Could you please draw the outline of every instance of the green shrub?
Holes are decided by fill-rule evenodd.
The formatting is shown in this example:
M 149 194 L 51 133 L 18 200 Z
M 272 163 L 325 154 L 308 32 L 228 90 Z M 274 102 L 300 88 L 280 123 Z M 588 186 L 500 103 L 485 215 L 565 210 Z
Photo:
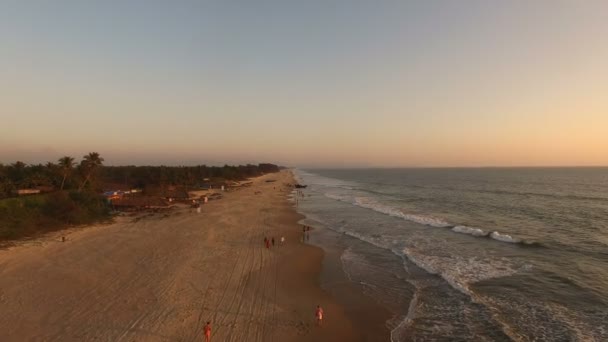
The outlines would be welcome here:
M 11 239 L 33 235 L 63 228 L 70 225 L 89 224 L 109 218 L 109 210 L 103 197 L 90 192 L 60 191 L 54 193 L 17 198 L 11 198 L 0 200 L 0 239 Z

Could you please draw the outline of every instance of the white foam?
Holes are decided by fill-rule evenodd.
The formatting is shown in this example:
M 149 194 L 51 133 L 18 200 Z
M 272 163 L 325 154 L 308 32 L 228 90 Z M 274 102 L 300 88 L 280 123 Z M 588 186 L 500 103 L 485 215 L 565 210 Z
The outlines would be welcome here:
M 333 193 L 324 193 L 325 196 L 331 199 L 355 205 L 356 206 L 368 209 L 394 217 L 402 218 L 402 219 L 428 226 L 437 227 L 450 227 L 451 225 L 446 221 L 428 216 L 409 214 L 404 213 L 400 210 L 389 205 L 383 204 L 372 198 L 368 197 L 354 197 L 346 195 Z
M 372 210 L 391 216 L 400 218 L 417 223 L 424 225 L 436 227 L 448 227 L 452 225 L 440 219 L 435 218 L 428 216 L 409 214 L 404 213 L 400 210 L 396 208 L 389 205 L 383 204 L 372 198 L 368 197 L 355 197 L 354 205 Z
M 456 226 L 452 228 L 452 231 L 459 233 L 467 234 L 475 236 L 486 236 L 487 234 L 486 232 L 478 228 L 474 228 L 465 226 Z
M 406 248 L 402 251 L 408 258 L 418 266 L 430 273 L 439 275 L 445 280 L 454 288 L 468 295 L 472 295 L 468 285 L 484 280 L 512 275 L 517 272 L 508 261 L 497 259 L 479 259 L 475 257 L 470 258 L 466 258 L 455 255 L 447 256 L 426 255 L 422 252 L 412 248 Z
M 325 197 L 350 204 L 363 208 L 374 210 L 374 211 L 420 224 L 433 227 L 446 228 L 452 227 L 453 232 L 471 235 L 477 237 L 483 237 L 488 236 L 495 240 L 508 243 L 518 243 L 531 244 L 530 242 L 505 234 L 495 231 L 490 234 L 482 229 L 460 225 L 454 226 L 444 220 L 428 216 L 404 213 L 400 210 L 392 206 L 381 203 L 373 198 L 363 196 L 359 197 L 355 197 L 342 194 L 330 193 L 324 193 Z
M 424 254 L 429 252 L 428 248 L 421 249 L 413 248 L 403 248 L 400 252 L 392 248 L 389 241 L 383 238 L 375 238 L 354 232 L 346 231 L 345 234 L 384 249 L 387 249 L 398 255 L 407 257 L 412 262 L 429 273 L 439 275 L 445 280 L 454 288 L 470 296 L 469 284 L 484 280 L 512 275 L 518 271 L 507 260 L 499 259 L 480 259 L 476 257 L 465 258 L 454 254 L 447 256 L 430 255 Z
M 490 234 L 490 236 L 491 238 L 499 241 L 510 243 L 518 243 L 522 242 L 522 240 L 517 238 L 515 238 L 507 234 L 502 234 L 496 231 L 495 231 Z

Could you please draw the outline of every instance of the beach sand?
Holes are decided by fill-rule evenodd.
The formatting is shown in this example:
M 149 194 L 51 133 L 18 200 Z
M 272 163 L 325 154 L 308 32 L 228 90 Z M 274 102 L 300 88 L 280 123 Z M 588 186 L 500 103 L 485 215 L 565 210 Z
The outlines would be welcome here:
M 65 231 L 0 251 L 0 341 L 89 341 L 202 341 L 205 321 L 212 321 L 212 341 L 343 341 L 376 340 L 361 332 L 368 320 L 377 326 L 385 317 L 375 315 L 373 304 L 362 300 L 363 304 L 348 308 L 319 286 L 323 250 L 300 242 L 302 228 L 296 223 L 301 217 L 286 199 L 290 190 L 284 184 L 294 182 L 289 170 L 256 178 L 252 186 L 225 193 L 225 197 L 203 206 L 200 215 L 191 209 L 182 207 L 167 213 L 150 214 L 142 217 L 119 216 L 115 223 Z M 325 318 L 322 328 L 315 325 L 314 311 L 317 304 L 323 305 Z M 277 245 L 269 250 L 263 247 L 264 236 L 275 238 Z M 281 235 L 286 237 L 285 246 L 277 246 Z M 67 242 L 60 242 L 63 235 L 67 237 Z M 386 335 L 373 335 L 384 340 Z

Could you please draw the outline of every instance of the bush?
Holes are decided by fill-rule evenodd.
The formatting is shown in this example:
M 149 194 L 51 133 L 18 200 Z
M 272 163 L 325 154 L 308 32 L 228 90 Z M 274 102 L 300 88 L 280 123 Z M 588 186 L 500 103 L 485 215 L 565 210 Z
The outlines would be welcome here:
M 19 198 L 11 198 L 0 200 L 0 239 L 11 239 L 33 235 L 63 228 L 70 225 L 94 223 L 109 218 L 109 210 L 104 198 L 93 193 L 71 191 L 73 192 L 62 191 L 48 194 L 30 196 Z

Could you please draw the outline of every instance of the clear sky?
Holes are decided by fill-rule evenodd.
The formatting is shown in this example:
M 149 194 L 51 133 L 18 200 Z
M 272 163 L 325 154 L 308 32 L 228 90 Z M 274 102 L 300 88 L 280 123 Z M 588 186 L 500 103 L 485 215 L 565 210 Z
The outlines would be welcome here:
M 79 157 L 90 151 L 100 152 L 108 164 L 169 164 L 271 162 L 295 166 L 389 166 L 608 165 L 608 1 L 574 0 L 385 1 L 329 0 L 156 1 L 2 0 L 0 6 L 0 162 L 46 162 L 66 154 Z

